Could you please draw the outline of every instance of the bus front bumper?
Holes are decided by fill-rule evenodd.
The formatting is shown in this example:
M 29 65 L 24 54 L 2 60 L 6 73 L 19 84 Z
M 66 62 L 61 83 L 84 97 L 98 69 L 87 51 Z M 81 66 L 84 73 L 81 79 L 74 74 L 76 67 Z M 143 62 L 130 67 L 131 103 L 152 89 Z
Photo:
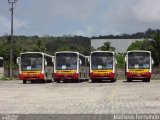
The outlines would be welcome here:
M 116 78 L 115 77 L 115 73 L 110 72 L 112 73 L 107 73 L 103 74 L 99 73 L 90 73 L 90 78 L 93 79 L 97 79 L 108 80 Z
M 143 79 L 147 78 L 151 79 L 151 73 L 150 72 L 146 72 L 139 74 L 138 74 L 131 72 L 127 72 L 126 76 L 127 78 L 136 79 Z
M 43 80 L 44 78 L 44 74 L 40 73 L 38 74 L 19 74 L 19 79 L 22 80 Z
M 54 73 L 53 75 L 55 80 L 72 80 L 70 79 L 77 80 L 78 78 L 78 73 L 72 73 L 68 74 L 70 73 L 67 74 L 55 73 Z

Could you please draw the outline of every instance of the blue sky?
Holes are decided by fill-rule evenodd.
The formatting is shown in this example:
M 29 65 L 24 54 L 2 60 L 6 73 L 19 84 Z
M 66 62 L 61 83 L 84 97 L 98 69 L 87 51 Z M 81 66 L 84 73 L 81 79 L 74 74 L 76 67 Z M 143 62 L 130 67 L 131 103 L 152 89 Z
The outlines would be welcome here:
M 121 34 L 125 33 L 130 34 L 138 32 L 144 32 L 149 28 L 156 29 L 160 29 L 160 0 L 20 0 L 15 4 L 14 13 L 14 35 L 24 35 L 28 36 L 37 35 L 42 36 L 49 35 L 53 36 L 74 35 L 80 35 L 89 37 L 94 36 L 113 34 Z M 10 14 L 8 0 L 0 0 L 0 36 L 7 34 L 10 34 Z

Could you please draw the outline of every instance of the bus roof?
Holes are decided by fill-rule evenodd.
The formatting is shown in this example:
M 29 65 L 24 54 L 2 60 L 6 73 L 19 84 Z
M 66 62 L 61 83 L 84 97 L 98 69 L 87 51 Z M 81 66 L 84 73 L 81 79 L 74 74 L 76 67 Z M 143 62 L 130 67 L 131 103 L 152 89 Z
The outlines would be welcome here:
M 140 50 L 134 50 L 130 51 L 127 51 L 127 53 L 132 52 L 145 52 L 152 53 L 150 51 Z
M 55 54 L 60 53 L 76 53 L 74 54 L 80 55 L 85 57 L 86 56 L 78 52 L 72 51 L 58 51 L 60 52 L 55 52 Z
M 60 52 L 55 52 L 55 54 L 60 53 L 74 53 L 78 54 L 78 52 L 70 51 L 58 51 Z
M 112 54 L 116 53 L 112 51 L 92 51 L 91 54 L 94 53 L 106 53 L 104 52 L 109 53 L 114 53 Z
M 22 52 L 24 53 L 20 53 L 20 55 L 25 54 L 42 54 L 47 56 L 54 57 L 52 56 L 42 52 Z
M 32 53 L 30 54 L 35 53 L 39 53 L 43 54 L 43 52 L 24 52 L 19 54 L 29 54 Z

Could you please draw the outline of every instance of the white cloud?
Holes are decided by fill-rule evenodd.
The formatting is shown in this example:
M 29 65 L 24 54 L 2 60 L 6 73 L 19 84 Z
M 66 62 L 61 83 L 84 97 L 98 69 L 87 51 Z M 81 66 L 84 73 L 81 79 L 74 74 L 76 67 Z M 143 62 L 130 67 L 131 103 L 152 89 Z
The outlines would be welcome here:
M 94 12 L 99 1 L 100 0 L 77 0 L 79 1 L 75 0 L 68 0 L 70 1 L 66 1 L 61 4 L 61 3 L 58 4 L 56 8 L 58 16 L 60 14 L 71 18 L 73 19 L 86 20 L 90 19 L 90 18 Z
M 94 35 L 94 28 L 88 25 L 89 26 L 85 26 L 87 27 L 82 30 L 76 30 L 72 32 L 73 34 L 72 35 L 86 36 L 89 36 L 90 37 Z
M 17 18 L 14 18 L 14 29 L 16 34 L 35 35 L 41 35 L 45 34 L 54 35 L 62 35 L 66 34 L 89 36 L 105 35 L 110 34 L 114 34 L 133 33 L 147 30 L 148 28 L 157 29 L 160 27 L 160 0 L 26 0 L 20 0 L 15 4 L 14 15 Z M 10 15 L 9 6 L 7 2 L 3 2 L 0 0 L 1 7 L 0 8 L 0 33 L 10 32 Z
M 35 17 L 44 19 L 44 18 L 48 17 L 50 19 L 55 19 L 60 16 L 71 19 L 80 20 L 84 20 L 84 21 L 90 18 L 90 17 L 94 12 L 95 9 L 99 2 L 99 0 L 44 0 L 34 0 L 31 5 L 27 5 L 26 7 L 29 11 L 28 10 L 27 15 L 31 15 L 31 17 Z
M 144 22 L 152 23 L 155 22 L 160 22 L 160 1 L 158 0 L 141 0 L 134 6 L 133 11 L 133 12 L 135 16 L 139 21 Z
M 93 36 L 94 32 L 94 28 L 90 26 L 87 26 L 86 29 L 86 35 L 89 36 Z
M 5 34 L 3 33 L 8 33 L 10 29 L 10 21 L 5 17 L 0 15 L 0 27 L 1 25 L 0 29 L 0 33 Z
M 26 26 L 26 23 L 23 21 L 19 19 L 15 18 L 14 19 L 14 29 L 18 29 L 22 27 Z
M 0 16 L 0 27 L 1 25 L 0 29 L 0 33 L 4 34 L 5 33 L 10 33 L 11 25 L 11 20 L 1 15 Z M 14 17 L 14 25 L 13 23 L 14 27 L 14 30 L 16 30 L 26 25 L 25 22 L 22 21 Z
M 86 36 L 86 34 L 81 30 L 77 30 L 73 32 L 73 35 L 84 36 Z
M 100 28 L 108 34 L 114 34 L 118 33 L 120 34 L 127 33 L 131 34 L 137 32 L 143 32 L 147 30 L 148 28 L 157 29 L 160 27 L 159 23 L 160 21 L 160 1 L 158 0 L 119 0 L 121 1 L 114 0 L 110 0 L 109 4 L 110 6 L 103 11 L 99 18 L 101 19 L 97 22 L 102 24 L 99 25 L 99 29 Z M 101 32 L 98 33 L 101 34 Z M 98 28 L 97 26 L 96 28 Z

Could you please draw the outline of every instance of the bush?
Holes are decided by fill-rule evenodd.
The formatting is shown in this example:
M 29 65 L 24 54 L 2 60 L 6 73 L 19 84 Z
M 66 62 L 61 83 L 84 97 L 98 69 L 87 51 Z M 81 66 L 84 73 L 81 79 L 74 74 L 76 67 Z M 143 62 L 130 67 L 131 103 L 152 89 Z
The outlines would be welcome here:
M 4 76 L 0 78 L 0 80 L 6 81 L 7 80 L 12 80 L 12 78 L 6 77 Z

